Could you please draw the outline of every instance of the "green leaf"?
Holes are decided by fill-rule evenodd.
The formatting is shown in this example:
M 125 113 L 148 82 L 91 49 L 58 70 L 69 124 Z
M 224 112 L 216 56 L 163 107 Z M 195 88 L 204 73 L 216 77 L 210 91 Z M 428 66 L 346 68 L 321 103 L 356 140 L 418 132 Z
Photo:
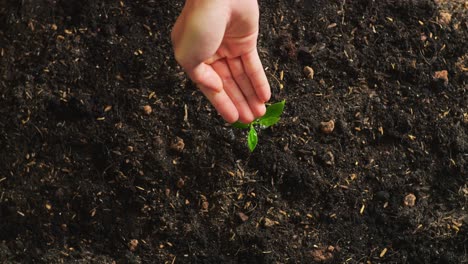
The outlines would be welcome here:
M 236 122 L 232 124 L 231 125 L 236 128 L 243 129 L 249 128 L 249 125 L 247 124 L 242 123 L 237 121 L 238 122 Z
M 260 120 L 272 117 L 280 117 L 283 112 L 285 104 L 285 100 L 282 101 L 274 104 L 273 104 L 267 107 L 265 115 L 260 118 Z
M 277 123 L 280 119 L 279 117 L 266 117 L 268 118 L 263 118 L 259 120 L 259 124 L 264 127 L 266 128 L 271 126 Z
M 257 133 L 254 127 L 252 126 L 250 126 L 250 130 L 248 136 L 248 146 L 250 151 L 253 152 L 256 147 L 258 142 L 258 138 Z

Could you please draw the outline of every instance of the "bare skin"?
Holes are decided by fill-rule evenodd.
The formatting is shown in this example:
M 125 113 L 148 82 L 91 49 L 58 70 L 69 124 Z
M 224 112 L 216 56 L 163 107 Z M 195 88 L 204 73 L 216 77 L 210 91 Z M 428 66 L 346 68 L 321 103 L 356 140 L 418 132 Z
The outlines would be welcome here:
M 176 59 L 186 72 L 225 120 L 230 123 L 237 121 L 248 123 L 261 116 L 265 113 L 265 104 L 270 98 L 271 94 L 270 87 L 258 54 L 257 45 L 259 14 L 258 4 L 256 0 L 187 0 L 182 12 L 176 22 L 172 32 L 172 40 Z

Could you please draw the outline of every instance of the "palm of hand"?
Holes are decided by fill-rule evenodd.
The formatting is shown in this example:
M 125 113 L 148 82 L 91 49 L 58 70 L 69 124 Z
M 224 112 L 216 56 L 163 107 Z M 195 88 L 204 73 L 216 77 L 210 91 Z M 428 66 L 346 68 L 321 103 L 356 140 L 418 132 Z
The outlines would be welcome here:
M 234 122 L 238 120 L 245 123 L 249 123 L 255 118 L 261 116 L 265 113 L 265 103 L 270 97 L 270 88 L 257 52 L 256 45 L 258 30 L 258 8 L 255 1 L 247 0 L 249 6 L 238 4 L 234 8 L 223 6 L 216 6 L 216 1 L 208 1 L 203 5 L 194 5 L 188 0 L 186 5 L 174 28 L 172 36 L 176 58 L 181 65 L 225 120 L 229 122 Z M 256 4 L 253 8 L 252 3 Z

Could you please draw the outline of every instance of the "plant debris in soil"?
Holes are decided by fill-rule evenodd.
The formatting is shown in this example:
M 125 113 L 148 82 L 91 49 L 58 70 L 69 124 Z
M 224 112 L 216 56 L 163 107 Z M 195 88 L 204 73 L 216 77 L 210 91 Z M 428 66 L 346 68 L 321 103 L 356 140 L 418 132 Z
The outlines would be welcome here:
M 170 30 L 182 7 L 183 1 L 135 1 L 1 0 L 0 7 L 0 260 L 5 263 L 451 263 L 467 263 L 468 139 L 468 97 L 466 80 L 468 75 L 468 8 L 466 1 L 340 0 L 260 1 L 261 11 L 259 51 L 272 87 L 272 103 L 286 99 L 289 103 L 280 123 L 259 133 L 262 140 L 253 154 L 248 151 L 244 132 L 225 124 L 172 58 Z

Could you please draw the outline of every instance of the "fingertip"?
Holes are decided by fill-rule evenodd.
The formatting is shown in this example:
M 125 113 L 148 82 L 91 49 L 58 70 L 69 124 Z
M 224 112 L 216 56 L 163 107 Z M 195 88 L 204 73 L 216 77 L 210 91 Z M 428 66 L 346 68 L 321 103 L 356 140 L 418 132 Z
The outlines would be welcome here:
M 243 113 L 242 115 L 241 113 L 238 120 L 243 123 L 246 124 L 248 124 L 254 121 L 255 120 L 255 116 L 251 113 Z
M 263 91 L 264 92 L 260 93 L 259 98 L 262 102 L 266 103 L 267 102 L 271 99 L 271 91 L 269 85 L 267 88 L 263 89 Z
M 233 112 L 221 113 L 221 115 L 225 121 L 231 124 L 234 123 L 239 120 L 239 113 L 236 111 L 231 111 Z
M 262 117 L 266 112 L 266 108 L 265 104 L 262 104 L 258 105 L 259 106 L 253 108 L 252 111 L 256 119 L 257 118 Z

